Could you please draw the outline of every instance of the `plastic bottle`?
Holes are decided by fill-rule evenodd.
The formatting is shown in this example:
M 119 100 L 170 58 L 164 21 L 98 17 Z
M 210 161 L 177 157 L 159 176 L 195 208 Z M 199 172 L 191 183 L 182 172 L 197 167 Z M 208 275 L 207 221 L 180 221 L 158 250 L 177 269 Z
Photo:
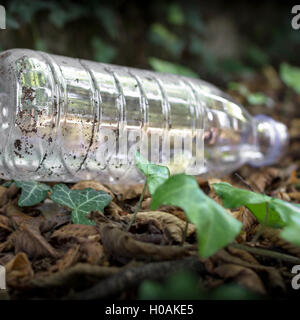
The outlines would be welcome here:
M 217 88 L 201 80 L 70 58 L 23 49 L 14 49 L 1 53 L 0 61 L 0 177 L 7 179 L 73 182 L 83 179 L 97 179 L 105 183 L 133 183 L 140 182 L 142 178 L 133 160 L 134 151 L 143 141 L 148 143 L 142 152 L 150 161 L 169 166 L 172 172 L 184 172 L 196 175 L 220 175 L 231 172 L 247 162 L 256 166 L 268 165 L 277 161 L 283 153 L 288 140 L 287 128 L 282 124 L 262 115 L 252 118 L 246 110 Z

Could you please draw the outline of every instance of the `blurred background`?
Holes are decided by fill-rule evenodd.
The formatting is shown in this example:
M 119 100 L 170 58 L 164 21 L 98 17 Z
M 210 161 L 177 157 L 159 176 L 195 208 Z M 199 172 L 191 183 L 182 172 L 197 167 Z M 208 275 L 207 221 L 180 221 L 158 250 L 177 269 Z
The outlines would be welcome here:
M 144 68 L 202 78 L 215 84 L 227 91 L 247 107 L 252 114 L 263 112 L 281 120 L 299 117 L 300 93 L 300 30 L 294 30 L 291 25 L 293 4 L 286 1 L 203 1 L 189 0 L 185 1 L 173 0 L 129 1 L 119 0 L 115 1 L 89 0 L 83 2 L 73 1 L 12 0 L 0 2 L 7 9 L 7 30 L 0 30 L 0 51 L 16 47 L 30 48 L 56 54 L 87 59 L 116 64 Z M 296 126 L 300 124 L 296 119 Z

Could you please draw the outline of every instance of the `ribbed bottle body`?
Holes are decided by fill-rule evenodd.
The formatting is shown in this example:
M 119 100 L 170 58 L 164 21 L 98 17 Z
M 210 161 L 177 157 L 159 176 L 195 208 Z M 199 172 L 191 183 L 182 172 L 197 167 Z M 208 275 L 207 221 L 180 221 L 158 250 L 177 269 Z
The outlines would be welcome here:
M 15 49 L 6 52 L 0 56 L 0 93 L 1 139 L 0 172 L 3 178 L 14 179 L 70 182 L 85 179 L 97 179 L 107 183 L 138 183 L 142 178 L 133 161 L 135 150 L 139 151 L 152 162 L 169 166 L 172 172 L 184 172 L 196 175 L 212 172 L 223 173 L 231 171 L 250 159 L 254 160 L 260 156 L 256 143 L 254 122 L 246 111 L 215 87 L 200 80 L 64 57 L 29 50 Z

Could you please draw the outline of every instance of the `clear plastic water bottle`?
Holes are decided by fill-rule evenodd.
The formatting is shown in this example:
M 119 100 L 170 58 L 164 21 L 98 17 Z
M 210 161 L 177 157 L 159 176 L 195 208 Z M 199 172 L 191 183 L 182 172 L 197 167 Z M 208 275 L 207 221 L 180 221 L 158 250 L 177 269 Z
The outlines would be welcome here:
M 286 126 L 264 115 L 252 118 L 246 110 L 217 88 L 201 80 L 117 66 L 48 54 L 41 52 L 22 49 L 14 49 L 1 53 L 0 61 L 0 174 L 3 179 L 12 179 L 72 182 L 83 179 L 97 179 L 105 183 L 133 183 L 140 182 L 142 178 L 132 159 L 136 149 L 152 162 L 168 165 L 173 172 L 184 172 L 196 175 L 219 175 L 231 172 L 246 162 L 256 166 L 268 165 L 277 161 L 282 155 L 287 144 L 288 136 Z

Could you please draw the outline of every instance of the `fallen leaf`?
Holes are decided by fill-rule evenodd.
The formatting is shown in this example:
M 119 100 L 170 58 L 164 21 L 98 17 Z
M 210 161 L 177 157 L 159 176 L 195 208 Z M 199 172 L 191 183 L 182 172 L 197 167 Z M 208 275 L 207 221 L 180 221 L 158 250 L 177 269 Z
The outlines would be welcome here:
M 144 220 L 155 219 L 160 222 L 160 223 L 163 228 L 163 232 L 165 228 L 166 229 L 171 238 L 175 241 L 181 243 L 183 238 L 183 234 L 186 226 L 186 222 L 183 221 L 172 214 L 166 212 L 160 211 L 152 211 L 148 212 L 139 212 L 136 218 L 138 222 L 140 219 Z M 190 235 L 195 234 L 196 230 L 195 226 L 189 222 L 187 232 L 187 237 L 192 236 Z
M 105 213 L 112 216 L 117 219 L 122 215 L 123 209 L 119 206 L 113 201 L 111 201 L 105 209 Z
M 8 287 L 19 287 L 25 285 L 30 281 L 34 274 L 29 260 L 26 254 L 22 252 L 19 252 L 11 261 L 5 265 L 6 273 L 6 279 Z
M 58 260 L 54 266 L 50 268 L 49 272 L 61 272 L 77 263 L 80 257 L 80 251 L 79 253 L 80 247 L 79 245 L 75 245 L 68 249 L 68 251 L 64 254 L 62 258 Z
M 16 230 L 15 232 L 11 233 L 4 242 L 0 243 L 0 252 L 9 251 L 13 249 L 14 247 L 15 239 L 17 235 L 17 234 Z
M 87 238 L 93 236 L 98 235 L 98 230 L 97 232 L 96 226 L 87 225 L 75 224 L 68 224 L 54 231 L 54 232 L 51 237 L 51 239 L 57 239 L 58 241 L 63 240 L 68 240 L 71 238 L 76 238 L 74 239 L 83 238 Z
M 253 255 L 252 255 L 248 252 L 244 250 L 236 248 L 229 246 L 228 249 L 229 252 L 233 255 L 243 260 L 244 261 L 248 262 L 252 264 L 256 264 L 259 265 L 260 263 L 255 259 Z
M 300 258 L 300 250 L 299 246 L 296 246 L 285 240 L 280 237 L 280 230 L 267 227 L 265 227 L 262 232 L 262 237 L 271 241 L 274 246 L 279 247 L 285 250 L 289 253 Z M 253 231 L 257 233 L 257 230 Z
M 64 272 L 55 273 L 46 277 L 42 275 L 36 277 L 32 279 L 30 283 L 32 287 L 41 288 L 49 288 L 62 287 L 64 288 L 69 287 L 73 287 L 75 283 L 83 284 L 84 280 L 93 278 L 97 281 L 115 274 L 119 272 L 121 268 L 112 266 L 108 267 L 91 265 L 87 263 L 78 263 L 78 264 L 63 271 Z
M 104 258 L 104 252 L 103 247 L 99 242 L 92 240 L 88 240 L 84 239 L 84 241 L 81 241 L 80 250 L 81 256 L 81 260 L 88 263 L 92 265 L 96 265 L 101 263 L 101 262 Z
M 14 241 L 15 253 L 21 252 L 25 252 L 28 256 L 33 258 L 50 256 L 52 257 L 56 257 L 57 253 L 55 249 L 51 246 L 41 234 L 39 228 L 39 223 L 31 221 L 25 222 L 21 224 L 19 228 L 16 232 L 16 235 Z
M 248 268 L 239 265 L 231 264 L 224 264 L 215 268 L 214 271 L 216 274 L 223 278 L 232 280 L 241 285 L 246 287 L 254 292 L 256 292 L 262 295 L 266 295 L 266 290 L 263 283 L 257 274 L 252 270 Z
M 243 226 L 243 231 L 248 231 L 254 226 L 258 224 L 257 220 L 254 216 L 246 207 L 242 206 L 237 210 L 231 211 L 232 216 L 242 222 Z
M 152 199 L 150 198 L 148 198 L 144 200 L 143 201 L 141 205 L 141 208 L 144 210 L 150 210 L 151 201 Z
M 254 185 L 259 190 L 256 190 L 263 193 L 266 189 L 272 182 L 274 178 L 278 177 L 279 173 L 279 169 L 277 168 L 272 167 L 268 167 L 266 168 L 260 169 L 252 174 L 247 179 L 250 185 Z
M 126 185 L 128 184 L 110 184 L 106 186 L 117 196 L 117 197 L 119 201 L 123 201 L 137 198 L 141 195 L 144 185 L 145 184 Z M 145 193 L 145 197 L 149 197 L 150 195 L 148 191 L 148 189 Z
M 4 254 L 0 254 L 0 265 L 5 265 L 15 257 L 12 253 L 8 253 Z
M 7 203 L 8 199 L 8 189 L 2 186 L 0 186 L 0 207 L 4 206 Z
M 20 226 L 23 222 L 27 221 L 32 220 L 32 217 L 23 213 L 20 209 L 13 204 L 12 203 L 8 203 L 8 204 L 6 207 L 6 212 L 5 210 L 6 215 L 10 218 L 15 226 Z
M 289 194 L 288 192 L 288 196 L 292 199 L 299 201 L 300 201 L 300 192 L 290 192 Z
M 122 230 L 117 226 L 111 223 L 99 223 L 98 226 L 100 233 L 101 237 L 101 241 L 103 245 L 105 252 L 117 260 L 124 262 L 124 260 L 133 259 L 139 260 L 154 261 L 169 260 L 179 258 L 190 254 L 189 250 L 185 247 L 175 246 L 168 246 L 156 245 L 139 241 L 134 239 L 129 233 Z
M 12 231 L 9 219 L 5 216 L 4 215 L 0 215 L 0 241 L 1 241 L 5 240 L 8 234 L 12 232 Z

